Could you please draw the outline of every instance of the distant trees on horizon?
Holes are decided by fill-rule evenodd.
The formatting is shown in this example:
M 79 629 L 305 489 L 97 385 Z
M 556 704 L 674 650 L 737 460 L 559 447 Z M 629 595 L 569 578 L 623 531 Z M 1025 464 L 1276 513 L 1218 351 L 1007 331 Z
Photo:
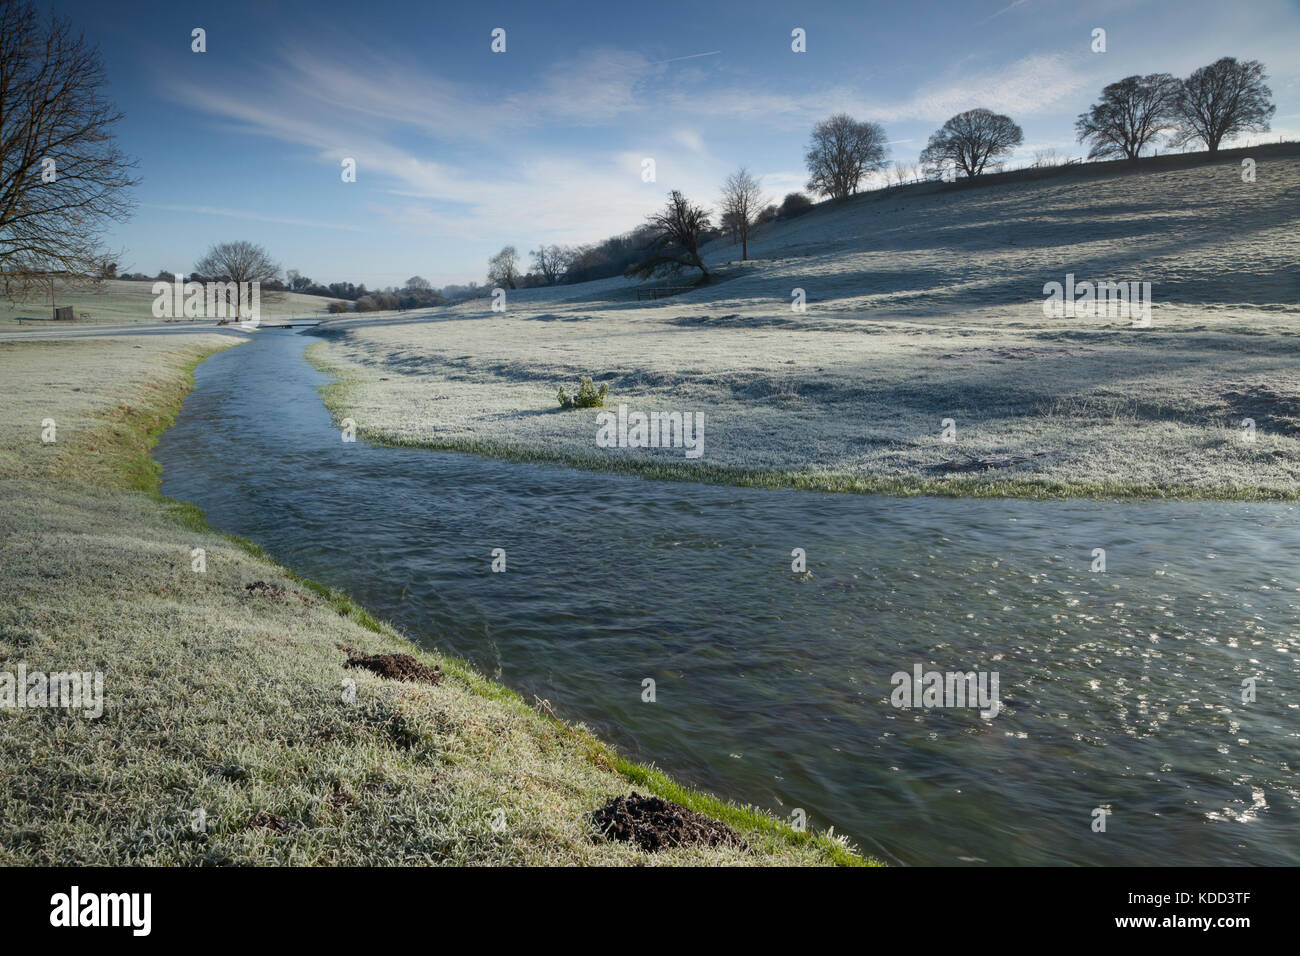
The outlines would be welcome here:
M 920 156 L 921 166 L 938 169 L 948 166 L 954 167 L 972 178 L 981 175 L 990 164 L 1023 143 L 1023 131 L 1010 117 L 982 108 L 976 108 L 953 116 L 931 136 Z
M 649 216 L 647 222 L 651 237 L 643 260 L 628 267 L 625 274 L 645 279 L 655 275 L 678 272 L 683 268 L 695 268 L 701 271 L 704 281 L 709 281 L 710 274 L 699 253 L 702 237 L 710 229 L 710 218 L 707 210 L 690 202 L 679 190 L 669 192 L 668 202 L 662 210 Z
M 728 224 L 733 235 L 733 242 L 738 240 L 742 248 L 742 261 L 747 260 L 748 239 L 759 224 L 765 205 L 760 180 L 743 166 L 724 181 L 720 206 L 723 220 Z
M 3 151 L 6 176 L 0 187 L 0 292 L 12 298 L 56 277 L 145 280 L 154 278 L 126 271 L 101 245 L 105 223 L 127 216 L 134 162 L 117 149 L 113 131 L 121 115 L 99 92 L 105 81 L 102 56 L 61 18 L 44 19 L 28 0 L 0 3 L 0 75 L 6 76 Z M 709 209 L 672 190 L 667 206 L 625 233 L 577 246 L 539 245 L 525 266 L 516 247 L 508 244 L 488 260 L 487 288 L 475 282 L 438 288 L 416 275 L 403 286 L 374 291 L 346 281 L 322 285 L 292 269 L 281 279 L 278 267 L 262 247 L 246 241 L 215 244 L 197 264 L 191 278 L 260 282 L 266 291 L 286 290 L 344 300 L 330 308 L 360 310 L 425 307 L 473 298 L 496 284 L 511 289 L 692 268 L 709 275 L 698 248 L 728 235 L 747 261 L 749 240 L 764 223 L 803 215 L 814 203 L 800 191 L 787 194 L 779 207 L 762 196 L 760 179 L 743 165 L 723 182 L 714 223 Z M 1088 159 L 1119 158 L 1135 162 L 1163 136 L 1170 147 L 1182 150 L 1199 141 L 1213 157 L 1224 141 L 1247 132 L 1267 132 L 1276 109 L 1262 62 L 1223 57 L 1180 80 L 1167 72 L 1128 76 L 1104 87 L 1097 102 L 1075 120 L 1076 141 L 1089 144 Z M 930 136 L 917 164 L 895 163 L 887 171 L 889 145 L 883 125 L 838 112 L 814 124 L 804 156 L 810 191 L 838 202 L 855 196 L 874 173 L 897 186 L 920 177 L 937 178 L 950 168 L 972 179 L 1000 167 L 1000 159 L 1024 143 L 1023 130 L 1011 117 L 978 106 L 950 118 Z M 1070 162 L 1049 149 L 1034 152 L 1034 168 Z M 156 278 L 170 280 L 173 273 L 162 269 Z
M 567 265 L 567 254 L 565 249 L 557 244 L 543 245 L 529 254 L 533 257 L 533 266 L 537 273 L 542 277 L 546 284 L 555 284 L 562 275 Z
M 1179 147 L 1199 138 L 1204 143 L 1209 153 L 1216 154 L 1223 138 L 1246 132 L 1266 132 L 1270 129 L 1269 120 L 1277 108 L 1270 102 L 1272 91 L 1266 84 L 1263 64 L 1258 61 L 1239 62 L 1233 57 L 1224 57 L 1212 64 L 1197 70 L 1181 84 L 1175 108 L 1176 125 L 1171 144 Z
M 1105 87 L 1100 101 L 1079 117 L 1075 124 L 1079 142 L 1091 142 L 1088 159 L 1109 158 L 1137 159 L 1145 147 L 1159 134 L 1172 128 L 1180 90 L 1180 82 L 1170 74 L 1150 74 L 1145 76 L 1131 76 Z
M 515 289 L 519 270 L 519 259 L 517 249 L 512 245 L 507 245 L 489 259 L 488 270 L 488 281 L 492 284 L 510 289 Z
M 801 191 L 787 194 L 779 206 L 763 198 L 760 179 L 742 166 L 723 182 L 716 225 L 705 207 L 695 205 L 678 190 L 671 191 L 666 206 L 626 233 L 578 246 L 542 245 L 531 251 L 527 272 L 514 245 L 507 245 L 489 259 L 487 287 L 474 282 L 437 289 L 417 275 L 403 287 L 374 292 L 347 282 L 321 286 L 292 269 L 286 274 L 286 289 L 355 302 L 332 304 L 331 309 L 364 311 L 440 305 L 479 296 L 494 285 L 511 289 L 582 282 L 621 275 L 646 277 L 696 267 L 706 280 L 710 274 L 698 250 L 707 242 L 726 236 L 741 247 L 741 261 L 748 259 L 748 244 L 758 226 L 775 219 L 792 219 L 812 209 L 813 201 Z M 1160 73 L 1130 76 L 1102 88 L 1100 99 L 1075 121 L 1076 140 L 1090 144 L 1088 159 L 1125 158 L 1136 161 L 1163 134 L 1171 146 L 1184 148 L 1198 140 L 1214 155 L 1224 139 L 1246 132 L 1266 132 L 1275 109 L 1262 62 L 1224 57 L 1183 79 Z M 805 155 L 809 190 L 837 201 L 855 196 L 870 173 L 883 173 L 895 186 L 919 177 L 938 179 L 949 168 L 971 179 L 999 167 L 1001 159 L 1024 142 L 1023 130 L 1011 117 L 976 107 L 953 116 L 931 135 L 917 165 L 898 162 L 887 170 L 888 144 L 883 126 L 840 112 L 814 125 Z M 1035 151 L 1032 167 L 1055 166 L 1068 161 L 1052 148 Z
M 742 261 L 748 258 L 748 244 L 758 226 L 774 219 L 792 219 L 812 209 L 813 201 L 802 192 L 787 193 L 779 207 L 762 199 L 759 179 L 742 166 L 723 183 L 716 225 L 707 211 L 674 189 L 666 207 L 630 231 L 582 246 L 542 245 L 530 252 L 531 264 L 526 272 L 514 246 L 506 246 L 489 260 L 488 285 L 450 286 L 430 294 L 445 302 L 481 295 L 493 285 L 512 289 L 582 282 L 622 275 L 646 277 L 683 268 L 698 268 L 707 279 L 709 274 L 697 249 L 707 242 L 727 236 L 740 247 Z M 1245 132 L 1265 132 L 1274 110 L 1262 63 L 1225 57 L 1181 80 L 1169 74 L 1135 75 L 1105 86 L 1098 101 L 1074 123 L 1078 141 L 1090 143 L 1088 159 L 1123 158 L 1135 160 L 1164 133 L 1172 147 L 1183 147 L 1199 139 L 1213 155 L 1224 139 Z M 917 162 L 887 165 L 888 143 L 883 125 L 838 113 L 814 125 L 805 154 L 809 190 L 833 200 L 845 200 L 858 193 L 869 174 L 878 173 L 897 186 L 914 178 L 939 179 L 948 168 L 972 179 L 1000 167 L 1000 160 L 1025 142 L 1022 128 L 1010 117 L 979 106 L 953 116 L 931 135 Z M 323 289 L 313 285 L 304 291 L 358 300 L 358 307 L 385 294 L 337 283 Z M 1038 149 L 1030 166 L 1043 167 L 1072 163 L 1054 149 Z M 400 302 L 410 289 L 393 292 Z
M 1241 62 L 1226 56 L 1180 81 L 1169 74 L 1133 75 L 1103 88 L 1101 100 L 1075 121 L 1078 141 L 1092 143 L 1088 159 L 1113 157 L 1137 160 L 1143 151 L 1160 133 L 1168 133 L 1168 144 L 1179 148 L 1199 139 L 1210 154 L 1216 154 L 1223 139 L 1244 132 L 1265 132 L 1275 109 L 1262 64 L 1258 61 Z
M 807 188 L 835 200 L 845 199 L 855 194 L 862 179 L 870 172 L 884 169 L 887 147 L 884 128 L 879 123 L 857 121 L 847 114 L 838 113 L 814 125 L 805 159 L 810 176 Z

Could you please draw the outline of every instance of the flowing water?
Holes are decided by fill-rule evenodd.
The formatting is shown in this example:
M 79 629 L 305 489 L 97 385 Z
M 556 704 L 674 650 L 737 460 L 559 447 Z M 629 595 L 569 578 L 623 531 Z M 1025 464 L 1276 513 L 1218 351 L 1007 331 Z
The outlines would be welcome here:
M 301 358 L 307 336 L 262 330 L 253 342 L 217 355 L 198 368 L 196 389 L 157 448 L 165 493 L 199 504 L 215 526 L 255 539 L 284 564 L 347 592 L 421 643 L 468 659 L 486 673 L 586 724 L 634 758 L 654 763 L 685 782 L 846 834 L 866 852 L 908 864 L 1294 864 L 1300 861 L 1300 710 L 1296 656 L 1300 649 L 1300 512 L 1289 504 L 1041 502 L 885 497 L 745 489 L 666 482 L 343 441 L 315 391 L 327 378 Z M 988 721 L 972 708 L 893 707 L 891 676 L 923 670 L 997 672 L 1003 709 Z M 791 572 L 794 548 L 805 548 L 810 576 Z M 506 550 L 506 572 L 490 570 L 495 548 Z M 1092 571 L 1094 548 L 1105 548 L 1106 571 Z M 655 681 L 655 701 L 642 701 L 645 678 Z

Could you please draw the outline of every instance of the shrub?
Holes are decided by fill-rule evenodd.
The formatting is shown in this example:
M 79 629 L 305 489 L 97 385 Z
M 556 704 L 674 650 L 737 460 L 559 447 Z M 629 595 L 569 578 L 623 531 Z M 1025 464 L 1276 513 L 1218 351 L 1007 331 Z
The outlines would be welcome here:
M 600 407 L 604 405 L 604 401 L 608 393 L 608 384 L 603 384 L 597 389 L 590 377 L 582 377 L 575 395 L 569 396 L 562 385 L 558 391 L 558 399 L 561 407 L 566 409 Z
M 806 212 L 812 207 L 813 203 L 807 196 L 800 192 L 795 192 L 786 195 L 780 209 L 781 216 L 785 218 L 794 218 Z

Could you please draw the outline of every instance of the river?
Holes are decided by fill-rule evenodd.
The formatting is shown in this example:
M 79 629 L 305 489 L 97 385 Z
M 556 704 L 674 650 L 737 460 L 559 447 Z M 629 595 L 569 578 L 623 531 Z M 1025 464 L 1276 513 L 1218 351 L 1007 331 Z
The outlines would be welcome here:
M 214 526 L 254 539 L 283 564 L 346 591 L 422 645 L 469 659 L 481 670 L 687 783 L 845 834 L 867 853 L 904 864 L 1295 864 L 1300 861 L 1300 704 L 1295 657 L 1300 647 L 1300 511 L 1294 504 L 987 500 L 889 497 L 763 490 L 657 481 L 456 454 L 343 442 L 316 390 L 329 379 L 301 357 L 313 337 L 264 329 L 250 343 L 214 356 L 196 370 L 196 387 L 156 450 L 165 493 L 200 505 Z M 1003 709 L 990 720 L 968 707 L 902 708 L 891 703 L 893 673 L 928 670 L 997 673 Z M 809 576 L 790 569 L 796 547 L 806 551 Z M 1092 571 L 1095 548 L 1105 549 L 1106 571 Z M 497 548 L 505 550 L 506 571 L 491 570 Z M 654 702 L 642 700 L 645 679 L 654 680 Z M 1248 678 L 1256 699 L 1242 703 Z

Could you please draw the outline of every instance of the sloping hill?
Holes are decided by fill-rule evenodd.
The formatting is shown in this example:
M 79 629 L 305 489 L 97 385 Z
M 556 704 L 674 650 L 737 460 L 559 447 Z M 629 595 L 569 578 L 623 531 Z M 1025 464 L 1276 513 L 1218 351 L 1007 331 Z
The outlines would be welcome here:
M 484 300 L 426 314 L 331 321 L 316 357 L 345 380 L 330 396 L 337 414 L 357 419 L 363 437 L 695 479 L 841 489 L 974 494 L 1126 494 L 1295 498 L 1300 476 L 1300 147 L 1260 147 L 1255 183 L 1243 183 L 1237 156 L 1191 165 L 1188 157 L 1131 171 L 1094 167 L 973 187 L 924 187 L 862 197 L 775 225 L 752 244 L 753 262 L 728 263 L 736 248 L 716 245 L 706 251 L 724 280 L 671 298 L 639 303 L 624 280 L 509 293 L 507 312 L 494 314 Z M 593 412 L 556 413 L 555 390 L 585 374 L 609 385 L 611 400 L 634 409 L 702 411 L 708 424 L 705 458 L 687 463 L 677 449 L 597 448 Z M 1074 281 L 1150 283 L 1150 324 L 1137 328 L 1129 315 L 1045 317 L 1044 285 Z M 969 457 L 1026 458 L 1013 468 L 950 472 L 935 467 Z M 806 311 L 791 309 L 795 289 L 806 294 Z
M 758 271 L 714 290 L 720 297 L 789 299 L 789 289 L 797 285 L 838 314 L 877 314 L 880 310 L 928 312 L 1042 303 L 1042 285 L 1073 272 L 1079 280 L 1132 279 L 1151 283 L 1156 304 L 1214 307 L 1243 304 L 1261 308 L 1295 308 L 1300 300 L 1300 143 L 1224 152 L 1217 161 L 1179 167 L 1112 163 L 1060 168 L 1051 177 L 1008 179 L 988 185 L 922 186 L 860 196 L 844 204 L 823 203 L 801 218 L 774 224 L 749 244 Z M 711 265 L 737 258 L 738 246 L 714 244 L 708 251 Z M 1242 183 L 1241 157 L 1256 156 L 1256 182 Z

